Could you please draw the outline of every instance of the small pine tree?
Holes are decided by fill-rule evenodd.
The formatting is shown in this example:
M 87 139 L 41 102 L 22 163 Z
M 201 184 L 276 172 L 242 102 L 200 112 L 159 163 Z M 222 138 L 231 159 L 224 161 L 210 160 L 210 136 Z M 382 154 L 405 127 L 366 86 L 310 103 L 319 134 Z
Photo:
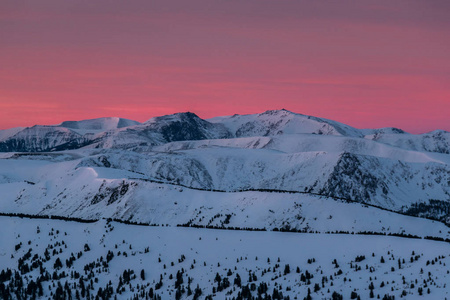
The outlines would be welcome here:
M 338 293 L 334 291 L 332 294 L 332 300 L 343 300 L 343 296 Z
M 286 275 L 290 273 L 290 268 L 289 264 L 286 264 L 284 270 L 284 275 Z

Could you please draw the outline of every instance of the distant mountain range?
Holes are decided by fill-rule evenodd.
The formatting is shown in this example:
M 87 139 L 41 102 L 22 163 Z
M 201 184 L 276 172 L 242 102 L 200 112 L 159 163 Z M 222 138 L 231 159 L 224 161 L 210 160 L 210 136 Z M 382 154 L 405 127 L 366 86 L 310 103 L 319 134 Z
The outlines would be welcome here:
M 112 217 L 147 222 L 154 220 L 164 221 L 160 216 L 170 214 L 177 208 L 178 217 L 169 216 L 166 221 L 175 218 L 178 223 L 189 222 L 206 205 L 219 197 L 223 202 L 240 208 L 247 199 L 243 191 L 250 193 L 263 193 L 266 201 L 281 201 L 279 196 L 271 196 L 271 192 L 295 192 L 294 202 L 307 196 L 344 202 L 359 202 L 398 212 L 437 219 L 450 224 L 450 133 L 440 130 L 418 135 L 407 133 L 398 128 L 359 129 L 334 121 L 295 113 L 285 110 L 273 110 L 258 114 L 225 116 L 205 120 L 190 112 L 152 118 L 144 123 L 120 118 L 106 118 L 78 121 L 67 121 L 57 125 L 0 130 L 0 211 L 36 214 L 53 214 L 81 217 Z M 188 190 L 193 202 L 184 210 L 173 204 L 179 198 L 184 199 L 188 194 L 179 194 L 178 190 Z M 272 226 L 279 226 L 286 213 L 278 213 Z M 293 218 L 289 225 L 295 227 L 307 226 Z M 226 207 L 221 210 L 216 208 L 215 213 L 232 210 Z M 261 212 L 261 218 L 271 215 L 267 211 Z M 162 206 L 154 197 L 166 202 Z M 161 194 L 161 189 L 168 189 L 166 194 Z M 262 221 L 261 226 L 270 226 Z
M 193 140 L 228 139 L 247 137 L 267 137 L 283 135 L 307 134 L 326 135 L 354 138 L 360 138 L 378 142 L 407 150 L 443 153 L 449 154 L 449 132 L 438 130 L 429 133 L 418 135 L 409 134 L 400 129 L 394 128 L 368 129 L 358 129 L 335 121 L 298 114 L 285 110 L 271 110 L 260 114 L 248 115 L 235 115 L 204 120 L 192 113 L 180 113 L 153 118 L 143 123 L 131 120 L 119 118 L 102 118 L 78 121 L 65 121 L 58 125 L 38 125 L 31 127 L 21 127 L 4 130 L 0 130 L 0 152 L 42 152 L 68 150 L 82 148 L 113 148 L 128 149 L 137 147 L 161 145 L 169 142 Z

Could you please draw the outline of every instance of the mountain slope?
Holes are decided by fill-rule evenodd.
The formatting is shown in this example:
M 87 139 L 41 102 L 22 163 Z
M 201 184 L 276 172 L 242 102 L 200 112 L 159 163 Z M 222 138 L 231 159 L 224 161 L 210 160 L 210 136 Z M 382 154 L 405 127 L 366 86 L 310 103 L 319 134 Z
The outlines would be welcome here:
M 51 151 L 56 149 L 61 146 L 66 145 L 65 149 L 78 148 L 86 142 L 85 138 L 76 132 L 66 128 L 55 127 L 51 126 L 41 126 L 37 125 L 22 130 L 0 142 L 0 152 L 34 152 Z

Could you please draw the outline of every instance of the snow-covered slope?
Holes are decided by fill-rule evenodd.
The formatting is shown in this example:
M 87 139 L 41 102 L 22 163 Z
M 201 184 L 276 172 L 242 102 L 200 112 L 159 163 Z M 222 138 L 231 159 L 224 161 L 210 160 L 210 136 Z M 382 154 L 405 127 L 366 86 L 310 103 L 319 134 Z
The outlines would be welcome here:
M 0 151 L 5 152 L 36 152 L 57 150 L 61 146 L 67 149 L 74 148 L 78 148 L 86 143 L 86 139 L 81 135 L 72 130 L 63 127 L 45 126 L 36 125 L 32 127 L 28 127 L 22 130 L 0 142 Z
M 434 152 L 439 153 L 450 154 L 450 132 L 445 131 L 441 130 L 437 130 L 432 132 L 424 134 L 419 135 L 403 134 L 398 134 L 386 132 L 377 132 L 373 134 L 368 135 L 365 137 L 374 140 L 378 142 L 387 144 L 391 145 L 395 147 L 417 151 Z
M 366 299 L 372 298 L 397 299 L 445 299 L 450 296 L 448 266 L 450 260 L 448 244 L 436 241 L 382 236 L 330 234 L 306 234 L 271 232 L 251 232 L 232 230 L 212 230 L 188 228 L 134 226 L 103 220 L 89 224 L 44 219 L 36 220 L 0 217 L 0 272 L 1 276 L 0 297 L 7 300 L 10 295 L 41 299 L 84 299 L 96 296 L 106 299 L 183 299 L 242 299 L 242 294 L 265 299 L 303 299 L 309 294 L 312 299 Z
M 400 211 L 409 208 L 416 202 L 428 203 L 429 199 L 437 199 L 445 202 L 448 187 L 432 182 L 425 181 L 425 190 L 415 185 L 433 172 L 437 176 L 438 168 L 426 168 L 420 165 L 393 165 L 377 177 L 370 172 L 376 167 L 377 160 L 361 163 L 358 158 L 347 154 L 333 157 L 338 162 L 330 161 L 330 156 L 317 154 L 287 155 L 281 159 L 276 152 L 268 151 L 255 159 L 255 150 L 226 150 L 232 154 L 217 153 L 210 149 L 204 149 L 205 153 L 197 152 L 190 154 L 137 153 L 125 154 L 120 151 L 74 151 L 39 155 L 33 154 L 21 155 L 17 154 L 7 159 L 0 159 L 0 212 L 69 216 L 83 218 L 111 217 L 139 222 L 176 225 L 189 223 L 197 225 L 218 225 L 207 221 L 219 214 L 217 221 L 223 223 L 227 214 L 229 226 L 272 229 L 288 226 L 297 230 L 342 231 L 370 231 L 400 233 L 406 230 L 407 234 L 441 236 L 440 231 L 445 233 L 445 227 L 439 223 L 429 227 L 430 233 L 421 232 L 426 226 L 407 226 L 409 218 L 359 204 L 351 204 L 346 200 L 356 200 Z M 401 174 L 409 174 L 413 177 L 407 181 L 389 177 L 392 171 L 404 167 Z M 448 212 L 442 212 L 434 217 L 444 218 Z M 314 172 L 318 174 L 331 174 L 323 177 L 310 175 Z M 277 166 L 264 162 L 278 160 Z

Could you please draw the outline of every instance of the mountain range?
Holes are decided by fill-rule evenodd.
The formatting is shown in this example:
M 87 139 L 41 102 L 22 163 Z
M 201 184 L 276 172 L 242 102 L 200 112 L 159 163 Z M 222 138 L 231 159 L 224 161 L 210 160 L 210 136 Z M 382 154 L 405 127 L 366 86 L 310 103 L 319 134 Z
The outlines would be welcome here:
M 136 222 L 204 225 L 218 213 L 224 221 L 226 215 L 231 215 L 226 226 L 273 228 L 287 226 L 300 230 L 324 226 L 312 217 L 300 212 L 298 201 L 307 201 L 312 213 L 319 214 L 328 207 L 335 207 L 335 213 L 355 221 L 357 217 L 349 214 L 350 204 L 371 206 L 357 214 L 372 214 L 374 209 L 381 214 L 398 213 L 430 218 L 450 224 L 450 133 L 442 130 L 415 135 L 396 128 L 359 129 L 334 121 L 295 113 L 285 110 L 271 110 L 260 114 L 224 116 L 205 120 L 190 112 L 152 118 L 143 123 L 120 118 L 106 118 L 78 121 L 66 121 L 57 125 L 14 128 L 0 131 L 0 212 L 94 218 L 109 217 Z M 337 223 L 327 229 L 352 230 Z

